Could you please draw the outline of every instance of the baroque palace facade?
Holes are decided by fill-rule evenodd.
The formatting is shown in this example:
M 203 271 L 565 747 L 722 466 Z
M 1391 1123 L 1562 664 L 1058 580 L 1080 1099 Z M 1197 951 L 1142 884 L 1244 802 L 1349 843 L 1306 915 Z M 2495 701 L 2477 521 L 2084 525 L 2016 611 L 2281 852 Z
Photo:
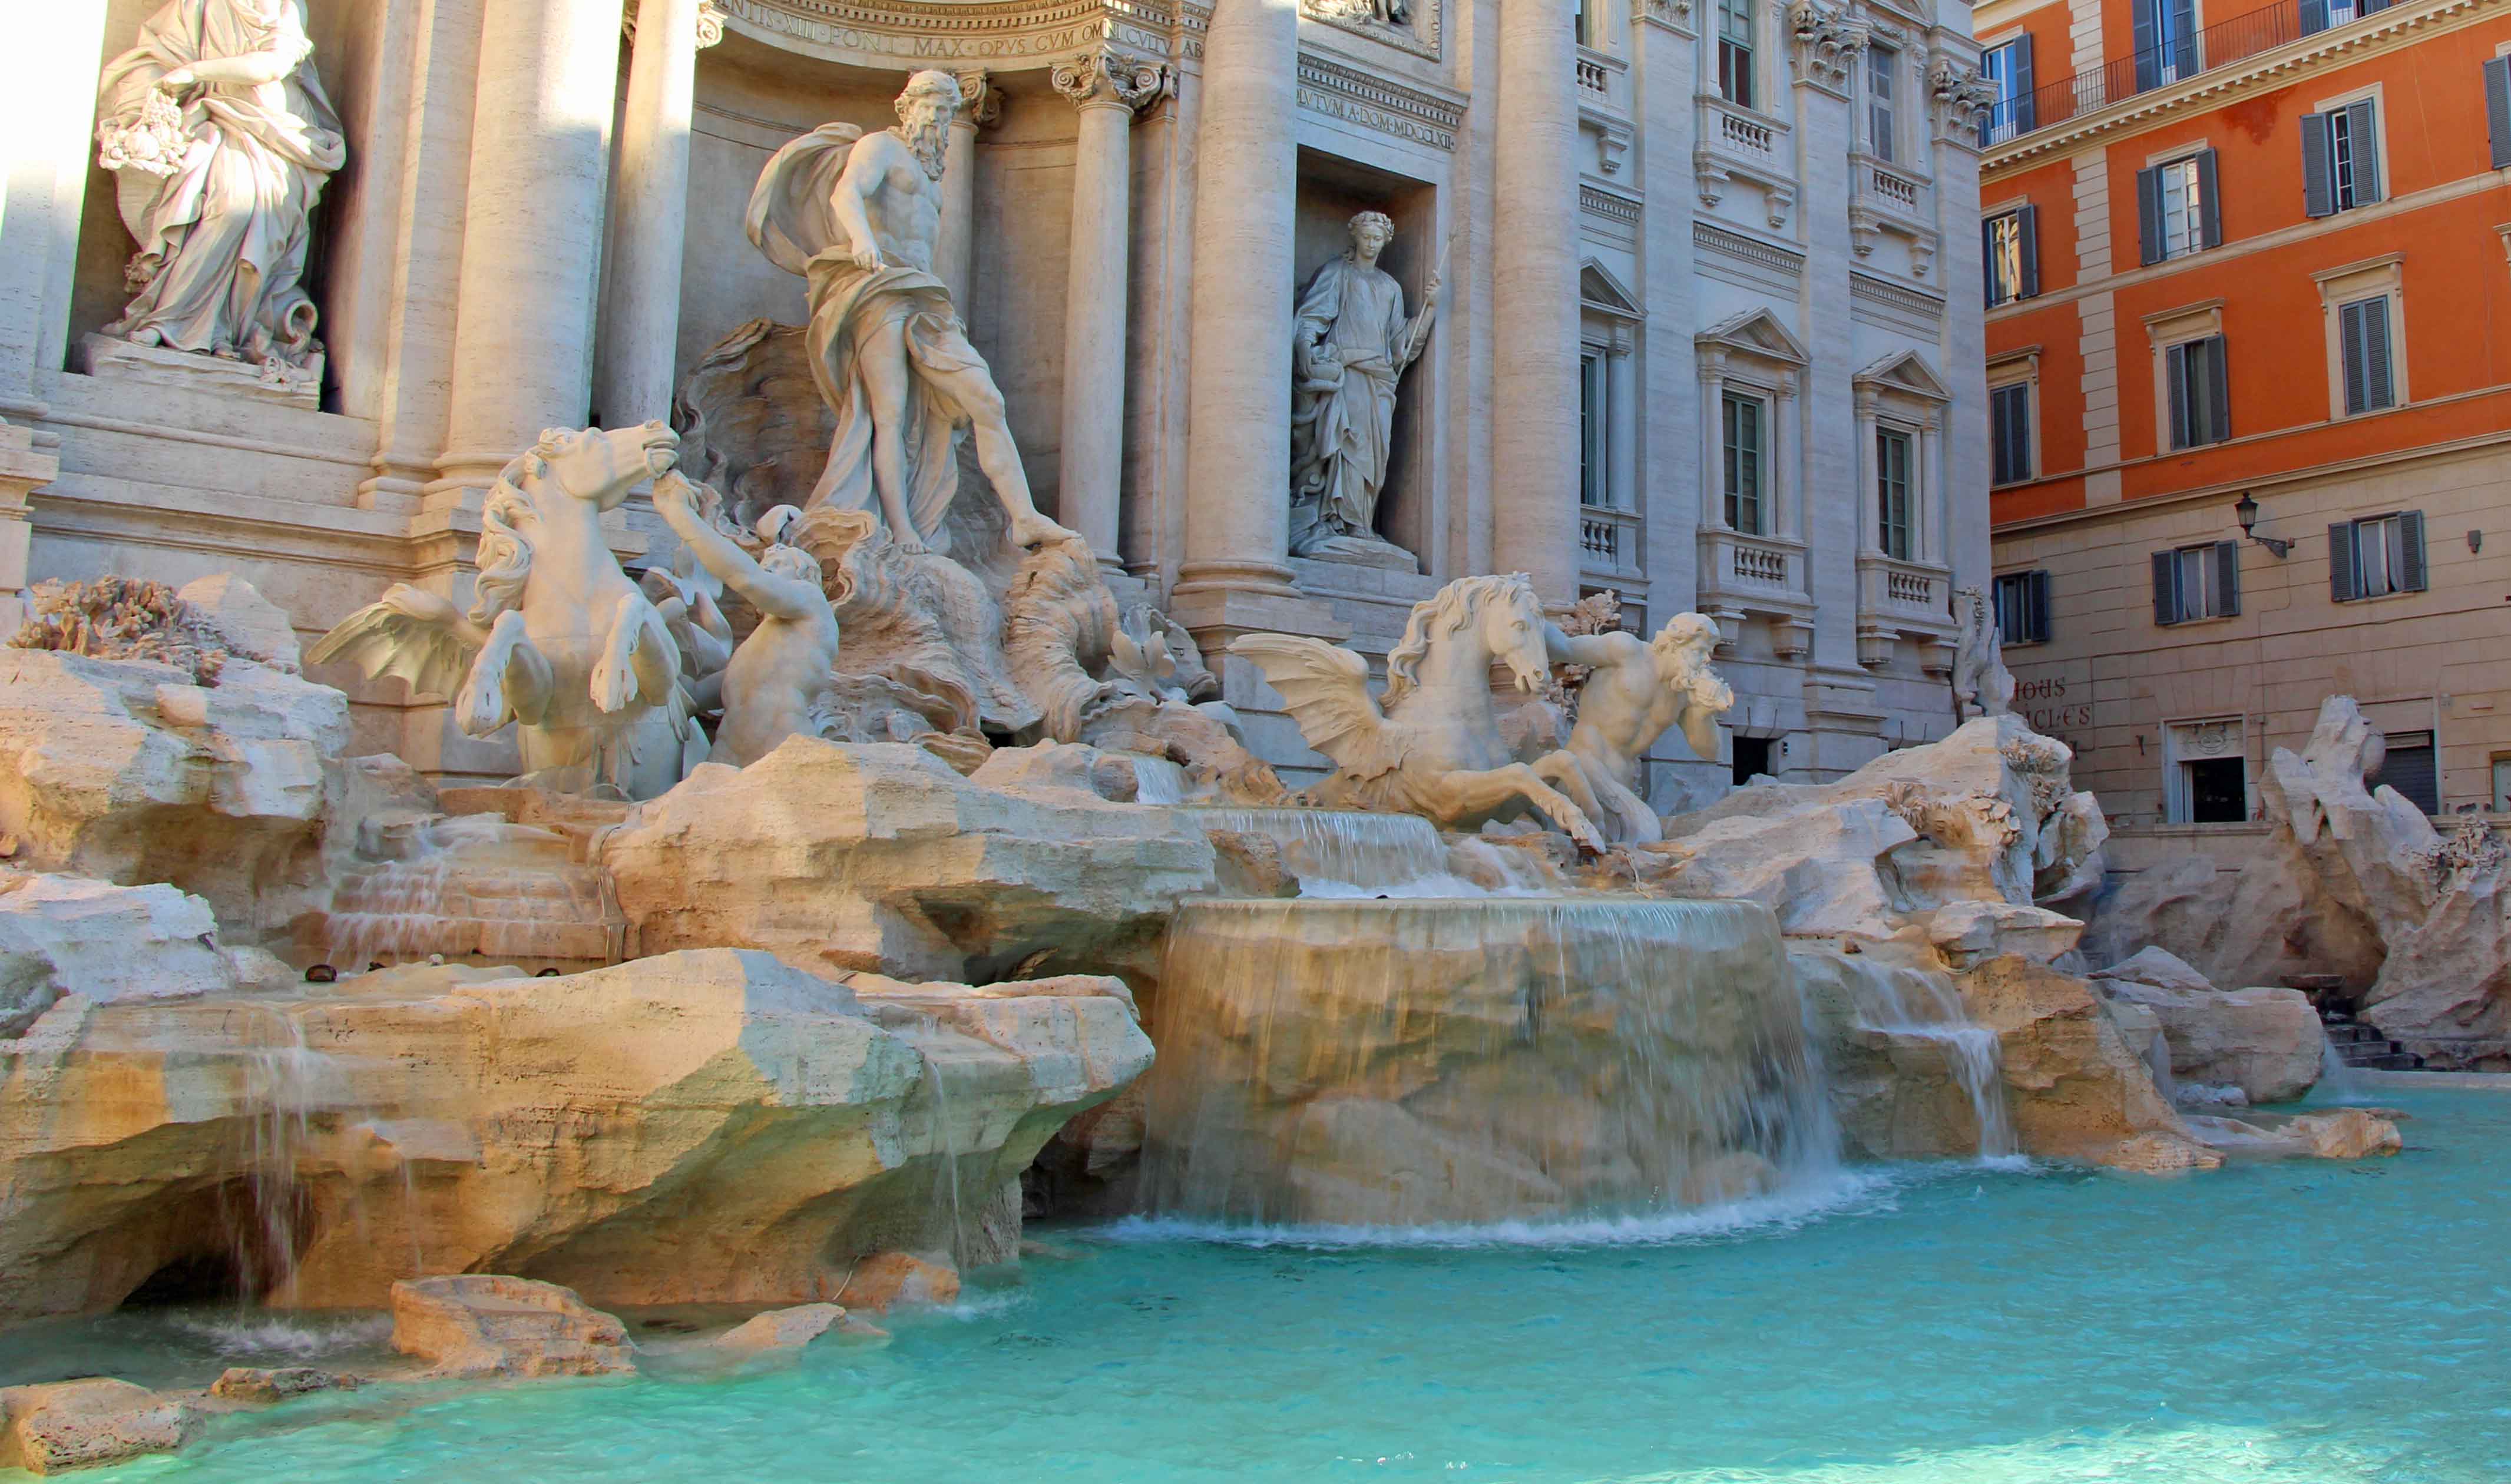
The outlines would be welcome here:
M 2077 748 L 2076 778 L 2125 825 L 2224 824 L 2257 818 L 2259 775 L 2276 746 L 2300 749 L 2327 696 L 2353 695 L 2388 742 L 2384 779 L 2428 813 L 2511 809 L 2511 675 L 2497 660 L 2511 634 L 2503 567 L 2511 543 L 2511 7 L 2494 0 L 2285 0 L 2202 7 L 2196 0 L 1993 0 L 1978 13 L 1987 71 L 1998 82 L 1983 182 L 1999 608 L 2020 711 Z
M 1249 630 L 1317 634 L 1382 655 L 1414 602 L 1465 573 L 1526 570 L 1556 608 L 1611 589 L 1636 628 L 1694 608 L 1717 619 L 1738 699 L 1717 760 L 1672 748 L 1652 774 L 1660 809 L 1756 772 L 1821 780 L 1948 729 L 1958 590 L 1988 580 L 1988 420 L 1977 205 L 1984 82 L 1964 0 L 1649 0 L 1572 11 L 1548 0 L 52 0 L 11 32 L 22 50 L 0 118 L 11 155 L 0 222 L 0 458 L 6 588 L 48 578 L 245 576 L 317 635 L 398 581 L 467 599 L 487 486 L 544 429 L 672 420 L 691 472 L 768 496 L 812 485 L 818 398 L 771 330 L 806 319 L 802 283 L 753 245 L 752 189 L 779 148 L 831 121 L 882 130 L 911 72 L 948 72 L 962 100 L 942 157 L 934 263 L 991 372 L 1037 508 L 1089 538 L 1113 588 L 1162 603 L 1217 662 L 1256 751 L 1293 769 L 1315 760 L 1256 672 L 1219 650 Z M 221 356 L 149 333 L 125 269 L 167 208 L 148 174 L 148 109 L 187 81 L 117 63 L 145 33 L 207 48 L 236 24 L 303 38 L 282 49 L 290 189 L 320 192 L 285 344 Z M 355 698 L 361 742 L 446 777 L 510 773 L 510 745 L 463 738 L 437 698 L 335 665 L 317 672 Z M 669 564 L 674 539 L 641 495 L 608 517 L 613 548 L 633 566 Z M 1350 455 L 1323 475 L 1311 453 L 1321 400 Z M 1394 340 L 1364 347 L 1355 305 L 1388 317 Z

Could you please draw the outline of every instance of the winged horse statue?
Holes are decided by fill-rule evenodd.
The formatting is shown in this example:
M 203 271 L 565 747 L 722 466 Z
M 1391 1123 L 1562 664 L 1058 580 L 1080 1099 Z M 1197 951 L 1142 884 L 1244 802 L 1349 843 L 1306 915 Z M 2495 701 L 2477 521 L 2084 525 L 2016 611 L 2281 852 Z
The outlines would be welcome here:
M 1423 815 L 1449 827 L 1469 828 L 1537 811 L 1590 851 L 1601 853 L 1604 845 L 1590 818 L 1594 798 L 1574 757 L 1563 750 L 1527 763 L 1517 760 L 1502 735 L 1488 681 L 1494 660 L 1507 665 L 1521 691 L 1533 691 L 1548 674 L 1546 620 L 1528 576 L 1521 574 L 1461 577 L 1411 609 L 1405 635 L 1389 653 L 1383 699 L 1369 694 L 1367 663 L 1357 654 L 1311 638 L 1266 633 L 1244 634 L 1228 650 L 1256 663 L 1284 701 L 1309 744 L 1336 764 L 1334 773 L 1314 791 L 1320 804 Z
M 651 422 L 625 430 L 550 430 L 502 470 L 483 505 L 477 600 L 466 614 L 443 596 L 404 584 L 335 626 L 309 653 L 309 663 L 348 660 L 371 678 L 394 674 L 417 691 L 453 696 L 456 723 L 466 735 L 481 739 L 516 722 L 526 780 L 568 792 L 603 785 L 625 792 L 639 725 L 659 709 L 683 751 L 698 735 L 679 683 L 680 654 L 663 614 L 624 573 L 601 533 L 599 515 L 621 505 L 633 485 L 673 469 L 679 440 L 665 424 Z

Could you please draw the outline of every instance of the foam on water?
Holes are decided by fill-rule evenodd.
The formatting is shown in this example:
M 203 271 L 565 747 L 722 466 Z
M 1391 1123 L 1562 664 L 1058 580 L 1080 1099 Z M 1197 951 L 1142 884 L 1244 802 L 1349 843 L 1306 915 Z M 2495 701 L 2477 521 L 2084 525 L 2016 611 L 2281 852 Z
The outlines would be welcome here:
M 169 1321 L 173 1328 L 222 1354 L 237 1357 L 281 1357 L 300 1361 L 372 1348 L 389 1341 L 393 1323 L 388 1315 L 365 1314 L 323 1318 L 287 1316 L 263 1311 L 237 1311 L 225 1316 L 191 1313 L 177 1315 Z

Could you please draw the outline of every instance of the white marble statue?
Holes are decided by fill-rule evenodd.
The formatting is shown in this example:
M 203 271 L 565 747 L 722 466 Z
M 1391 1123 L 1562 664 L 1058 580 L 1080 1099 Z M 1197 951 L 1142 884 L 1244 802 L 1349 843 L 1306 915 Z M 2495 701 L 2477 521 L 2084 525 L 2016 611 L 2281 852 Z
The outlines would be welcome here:
M 1973 585 L 1957 590 L 1956 600 L 1962 607 L 1951 679 L 1956 722 L 2008 713 L 2017 684 L 2002 663 L 2001 645 L 1992 610 L 1984 591 Z
M 1012 544 L 1025 548 L 1073 534 L 1036 512 L 995 380 L 969 339 L 945 284 L 932 273 L 947 131 L 962 100 L 959 86 L 948 72 L 914 73 L 897 103 L 900 125 L 869 135 L 850 124 L 831 123 L 783 146 L 761 171 L 745 221 L 750 239 L 777 265 L 807 280 L 811 313 L 808 336 L 814 378 L 836 418 L 830 457 L 808 504 L 878 511 L 899 550 L 912 555 L 946 544 L 943 518 L 958 486 L 953 445 L 959 427 L 970 427 L 980 464 L 1010 519 Z
M 1548 673 L 1545 616 L 1528 577 L 1515 574 L 1459 578 L 1412 608 L 1405 635 L 1388 656 L 1383 703 L 1369 694 L 1367 662 L 1357 654 L 1311 638 L 1266 633 L 1240 636 L 1229 651 L 1256 663 L 1312 746 L 1333 761 L 1336 771 L 1313 792 L 1322 805 L 1420 814 L 1448 827 L 1468 828 L 1519 817 L 1530 806 L 1592 852 L 1604 846 L 1586 810 L 1593 798 L 1574 757 L 1559 750 L 1528 764 L 1513 757 L 1493 704 L 1489 676 L 1494 661 L 1507 665 L 1521 691 L 1534 692 Z
M 1709 666 L 1720 634 L 1713 619 L 1685 612 L 1671 619 L 1651 641 L 1617 628 L 1586 635 L 1551 630 L 1546 642 L 1552 660 L 1590 667 L 1578 696 L 1576 720 L 1565 747 L 1578 762 L 1598 805 L 1593 820 L 1610 844 L 1649 844 L 1662 838 L 1662 821 L 1638 792 L 1641 761 L 1669 728 L 1680 727 L 1696 757 L 1715 762 L 1719 752 L 1718 717 L 1734 704 L 1734 692 Z
M 303 285 L 312 215 L 328 178 L 346 161 L 341 126 L 316 76 L 301 0 L 170 0 L 141 24 L 138 45 L 104 67 L 98 90 L 100 164 L 115 173 L 119 211 L 138 247 L 125 273 L 136 295 L 103 333 L 135 343 L 247 361 L 283 380 L 306 374 L 320 348 L 315 338 L 317 312 Z
M 831 678 L 839 650 L 839 626 L 818 563 L 808 552 L 776 539 L 788 522 L 775 520 L 768 528 L 770 545 L 755 558 L 717 530 L 698 506 L 717 499 L 675 471 L 655 480 L 654 507 L 698 563 L 757 612 L 759 620 L 720 671 L 705 680 L 692 700 L 700 710 L 722 709 L 710 759 L 745 768 L 794 735 L 823 736 L 829 732 Z
M 453 696 L 455 719 L 464 734 L 482 739 L 515 722 L 526 781 L 569 793 L 603 787 L 626 792 L 634 764 L 633 738 L 650 713 L 661 711 L 685 759 L 704 744 L 689 715 L 678 651 L 664 617 L 621 569 L 602 533 L 599 516 L 623 504 L 632 486 L 672 470 L 678 440 L 664 424 L 654 422 L 621 430 L 551 430 L 502 470 L 483 508 L 477 600 L 466 616 L 444 597 L 401 584 L 331 629 L 307 656 L 309 665 L 345 660 L 371 677 L 396 674 L 415 691 Z
M 1352 247 L 1318 269 L 1299 298 L 1294 321 L 1290 549 L 1296 554 L 1357 560 L 1413 570 L 1412 557 L 1376 535 L 1373 522 L 1390 457 L 1392 427 L 1400 379 L 1427 343 L 1442 288 L 1442 274 L 1431 271 L 1418 313 L 1407 317 L 1401 284 L 1375 264 L 1394 234 L 1392 220 L 1378 211 L 1363 211 L 1349 221 Z

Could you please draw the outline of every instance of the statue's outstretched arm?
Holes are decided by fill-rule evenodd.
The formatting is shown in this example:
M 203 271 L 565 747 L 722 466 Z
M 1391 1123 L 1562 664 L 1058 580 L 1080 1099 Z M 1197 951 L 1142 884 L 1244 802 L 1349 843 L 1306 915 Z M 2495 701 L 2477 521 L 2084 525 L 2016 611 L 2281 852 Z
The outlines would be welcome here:
M 809 583 L 768 574 L 749 553 L 696 514 L 694 486 L 676 470 L 655 480 L 654 501 L 656 509 L 704 568 L 766 615 L 794 622 L 812 617 L 812 605 L 827 606 L 827 596 Z
M 1616 651 L 1621 647 L 1613 641 L 1632 637 L 1621 633 L 1571 635 L 1559 628 L 1557 625 L 1546 624 L 1545 635 L 1547 658 L 1556 664 L 1565 663 L 1596 667 L 1610 666 L 1625 657 Z

